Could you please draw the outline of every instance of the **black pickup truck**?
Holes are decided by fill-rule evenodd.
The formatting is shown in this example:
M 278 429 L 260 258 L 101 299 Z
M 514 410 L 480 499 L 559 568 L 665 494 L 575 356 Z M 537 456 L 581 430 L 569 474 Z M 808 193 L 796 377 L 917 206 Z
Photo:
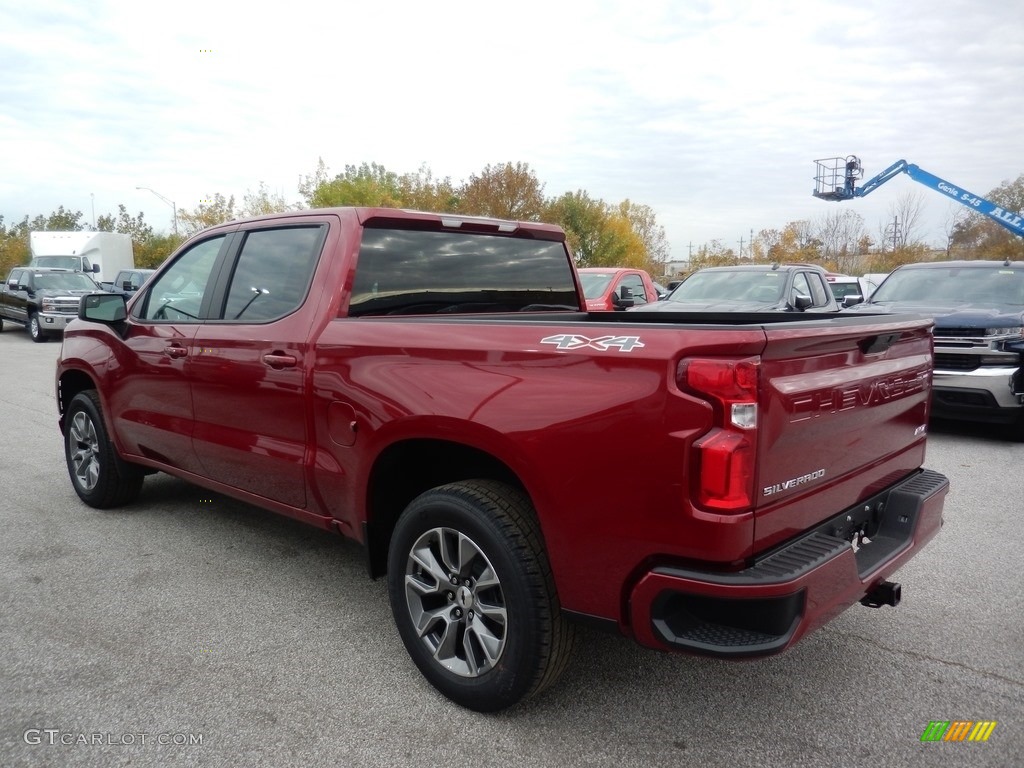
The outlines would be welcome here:
M 14 268 L 0 288 L 0 331 L 5 320 L 25 325 L 34 342 L 45 342 L 50 335 L 61 334 L 70 320 L 77 317 L 81 296 L 99 291 L 99 286 L 92 278 L 81 272 L 62 269 L 27 267 Z

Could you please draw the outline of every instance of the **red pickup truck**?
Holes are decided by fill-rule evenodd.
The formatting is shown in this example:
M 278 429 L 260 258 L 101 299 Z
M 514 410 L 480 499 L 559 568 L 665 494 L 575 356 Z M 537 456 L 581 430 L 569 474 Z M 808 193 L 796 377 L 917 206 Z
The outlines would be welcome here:
M 210 228 L 185 243 L 130 301 L 117 294 L 90 294 L 66 332 L 56 373 L 59 420 L 72 487 L 86 504 L 102 508 L 131 502 L 149 472 L 160 471 L 354 539 L 364 545 L 371 576 L 385 575 L 397 629 L 412 659 L 430 682 L 456 703 L 481 711 L 498 710 L 548 687 L 566 666 L 578 619 L 608 627 L 653 648 L 735 658 L 777 654 L 854 603 L 896 605 L 900 588 L 886 579 L 938 532 L 948 482 L 924 468 L 932 354 L 930 320 L 912 316 L 588 312 L 563 232 L 549 225 L 384 209 L 322 209 L 267 216 Z

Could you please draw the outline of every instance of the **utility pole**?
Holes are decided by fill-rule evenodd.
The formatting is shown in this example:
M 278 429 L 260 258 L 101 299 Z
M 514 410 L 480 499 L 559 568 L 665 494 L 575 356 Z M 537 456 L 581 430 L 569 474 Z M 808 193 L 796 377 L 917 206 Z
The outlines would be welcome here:
M 896 216 L 890 228 L 886 228 L 891 230 L 892 246 L 893 253 L 897 250 L 900 238 L 900 228 L 898 216 Z

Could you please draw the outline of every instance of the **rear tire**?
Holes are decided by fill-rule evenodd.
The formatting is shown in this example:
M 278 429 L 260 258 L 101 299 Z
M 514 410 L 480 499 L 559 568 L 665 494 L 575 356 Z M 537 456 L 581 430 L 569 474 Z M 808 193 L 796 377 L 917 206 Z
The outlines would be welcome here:
M 47 337 L 41 326 L 37 313 L 31 313 L 28 318 L 27 328 L 30 336 L 35 343 L 42 343 L 46 341 Z
M 85 390 L 74 397 L 68 407 L 65 417 L 64 441 L 67 467 L 76 494 L 89 506 L 102 509 L 124 505 L 135 499 L 140 491 L 145 476 L 142 469 L 120 459 L 107 433 L 98 396 L 95 390 Z
M 538 693 L 558 680 L 570 657 L 575 635 L 574 627 L 563 618 L 549 565 L 529 499 L 517 488 L 491 480 L 475 480 L 449 484 L 427 491 L 412 501 L 400 518 L 392 535 L 388 565 L 388 585 L 393 614 L 404 645 L 419 670 L 435 688 L 459 705 L 481 712 L 498 711 Z

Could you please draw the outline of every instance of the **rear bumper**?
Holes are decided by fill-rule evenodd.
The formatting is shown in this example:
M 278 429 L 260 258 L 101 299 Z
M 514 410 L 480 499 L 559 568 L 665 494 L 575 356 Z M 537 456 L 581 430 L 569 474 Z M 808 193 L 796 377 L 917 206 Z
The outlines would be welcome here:
M 746 570 L 727 573 L 709 572 L 673 567 L 657 567 L 642 576 L 630 596 L 631 625 L 637 642 L 654 648 L 725 657 L 757 657 L 781 652 L 855 603 L 917 553 L 941 528 L 943 501 L 950 485 L 944 475 L 923 469 L 887 490 L 837 515 L 780 548 L 767 553 Z M 855 553 L 850 540 L 856 531 L 864 531 L 871 540 Z

